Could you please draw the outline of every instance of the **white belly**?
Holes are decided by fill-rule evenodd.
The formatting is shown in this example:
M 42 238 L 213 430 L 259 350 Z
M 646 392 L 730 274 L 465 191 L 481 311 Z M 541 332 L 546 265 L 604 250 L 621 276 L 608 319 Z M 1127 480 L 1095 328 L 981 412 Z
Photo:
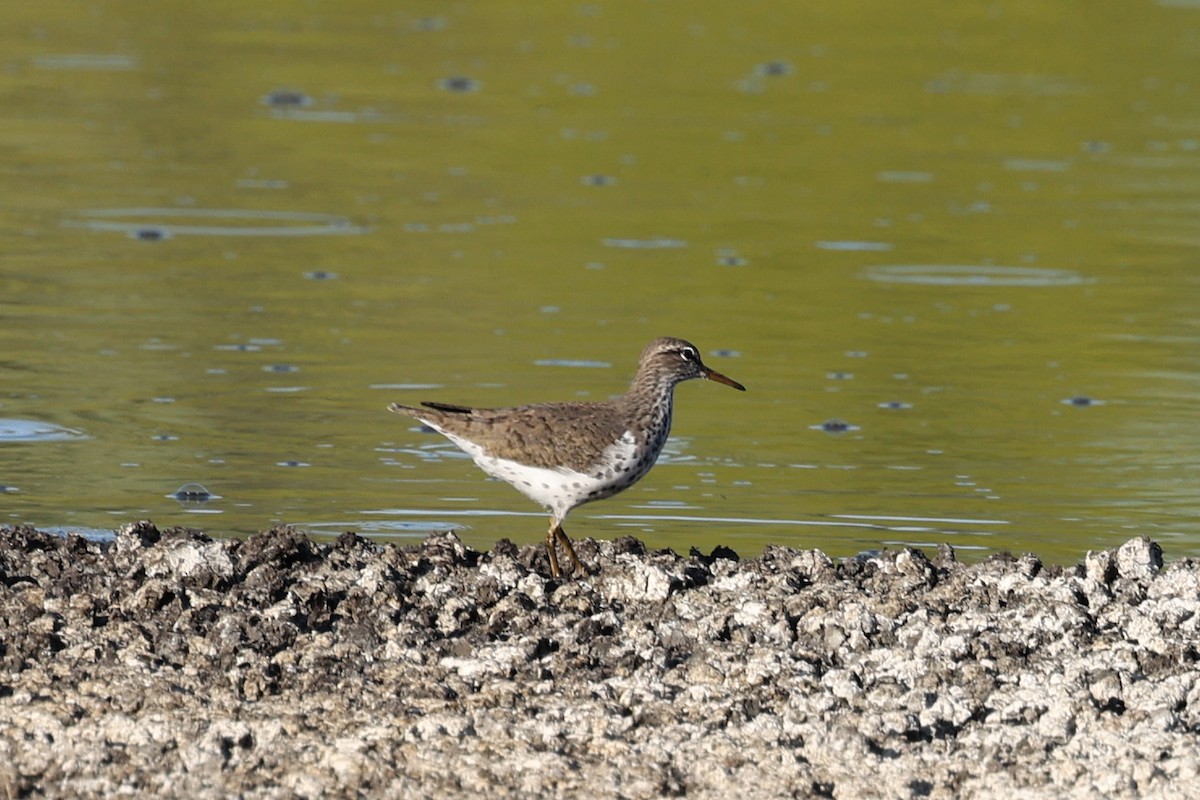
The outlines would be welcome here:
M 488 455 L 479 446 L 441 430 L 443 434 L 471 456 L 476 464 L 486 473 L 508 483 L 561 519 L 570 509 L 583 503 L 608 497 L 630 486 L 644 475 L 652 465 L 657 452 L 639 463 L 636 453 L 636 443 L 633 434 L 627 431 L 618 442 L 606 449 L 601 456 L 585 473 L 564 467 L 546 468 L 526 465 L 515 461 Z

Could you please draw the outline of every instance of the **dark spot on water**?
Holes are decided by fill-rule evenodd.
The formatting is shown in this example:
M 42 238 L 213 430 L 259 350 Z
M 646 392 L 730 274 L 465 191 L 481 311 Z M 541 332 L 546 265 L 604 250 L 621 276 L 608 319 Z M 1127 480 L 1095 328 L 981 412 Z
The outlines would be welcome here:
M 159 434 L 152 437 L 153 440 L 158 441 L 176 441 L 180 438 L 174 435 L 168 434 Z
M 263 104 L 278 108 L 295 108 L 312 106 L 315 102 L 312 97 L 303 92 L 295 90 L 274 90 L 262 97 Z
M 329 271 L 319 270 L 315 270 L 304 273 L 304 277 L 309 280 L 321 281 L 328 280 L 334 280 L 339 277 L 338 273 Z
M 171 238 L 172 235 L 170 231 L 164 228 L 156 227 L 140 227 L 129 231 L 129 237 L 141 241 L 161 241 Z
M 827 378 L 831 380 L 850 380 L 854 378 L 853 373 L 837 371 L 827 373 Z
M 901 401 L 889 401 L 878 404 L 880 408 L 892 410 L 900 410 L 912 408 L 911 404 Z
M 726 255 L 717 257 L 717 264 L 721 266 L 736 267 L 744 266 L 748 263 L 747 259 L 739 256 Z
M 729 349 L 718 349 L 710 351 L 710 355 L 721 358 L 733 358 L 740 357 L 741 355 L 740 351 Z
M 0 484 L 0 494 L 7 493 L 14 493 L 19 491 L 18 487 L 13 486 L 5 485 Z
M 470 78 L 462 76 L 455 76 L 440 80 L 437 85 L 444 90 L 457 93 L 472 93 L 478 91 L 480 87 L 480 83 Z
M 1078 407 L 1087 407 L 1100 405 L 1104 404 L 1104 401 L 1084 395 L 1077 395 L 1061 401 L 1065 404 Z
M 311 466 L 310 464 L 305 462 L 294 460 L 288 460 L 286 461 L 277 462 L 277 466 L 290 467 L 306 467 Z
M 836 434 L 844 433 L 853 430 L 858 430 L 857 426 L 843 420 L 834 418 L 826 421 L 814 427 L 827 433 Z
M 616 177 L 605 175 L 589 175 L 581 177 L 581 181 L 584 185 L 600 187 L 615 185 L 617 181 Z
M 206 502 L 214 496 L 204 486 L 198 483 L 188 483 L 183 485 L 170 496 L 182 502 Z
M 298 372 L 299 368 L 293 365 L 287 364 L 271 364 L 263 367 L 263 371 L 275 373 L 291 373 Z
M 788 75 L 793 72 L 793 68 L 790 63 L 782 61 L 771 61 L 756 66 L 756 72 L 760 75 L 774 77 Z

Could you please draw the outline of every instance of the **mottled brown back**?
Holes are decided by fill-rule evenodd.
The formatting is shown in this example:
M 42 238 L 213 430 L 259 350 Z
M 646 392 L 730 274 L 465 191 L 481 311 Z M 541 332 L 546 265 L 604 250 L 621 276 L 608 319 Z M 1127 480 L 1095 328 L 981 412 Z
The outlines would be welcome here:
M 424 403 L 421 408 L 392 404 L 389 408 L 473 442 L 483 448 L 489 455 L 543 468 L 566 467 L 583 472 L 598 460 L 604 449 L 618 441 L 629 428 L 629 419 L 622 412 L 622 405 L 613 401 L 606 403 L 550 403 L 507 408 L 480 409 L 437 403 Z

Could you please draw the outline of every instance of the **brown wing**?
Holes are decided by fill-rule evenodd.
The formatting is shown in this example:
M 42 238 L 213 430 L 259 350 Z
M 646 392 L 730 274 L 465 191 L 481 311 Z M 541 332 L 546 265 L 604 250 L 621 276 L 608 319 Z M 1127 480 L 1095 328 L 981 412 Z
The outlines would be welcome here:
M 389 409 L 420 419 L 445 431 L 478 444 L 490 455 L 544 468 L 566 467 L 583 472 L 597 461 L 606 448 L 619 441 L 629 427 L 613 403 L 557 403 L 493 409 L 476 409 L 448 404 L 428 402 L 420 409 L 392 404 Z

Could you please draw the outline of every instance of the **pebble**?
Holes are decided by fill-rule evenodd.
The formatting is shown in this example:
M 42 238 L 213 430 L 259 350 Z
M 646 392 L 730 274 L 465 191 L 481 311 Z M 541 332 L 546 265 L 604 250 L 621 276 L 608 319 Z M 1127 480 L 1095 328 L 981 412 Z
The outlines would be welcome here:
M 742 559 L 726 548 L 684 557 L 627 539 L 575 543 L 594 573 L 560 581 L 549 576 L 543 548 L 502 542 L 482 554 L 447 532 L 410 546 L 379 545 L 351 533 L 322 544 L 284 526 L 239 541 L 141 522 L 121 528 L 112 543 L 62 537 L 28 528 L 0 528 L 0 796 L 513 797 L 1022 797 L 1177 797 L 1200 779 L 1199 565 L 1186 558 L 1164 565 L 1162 548 L 1145 537 L 1084 557 L 1076 567 L 1048 567 L 1033 555 L 960 564 L 951 553 L 901 549 L 838 562 L 817 551 L 770 547 L 758 558 Z

